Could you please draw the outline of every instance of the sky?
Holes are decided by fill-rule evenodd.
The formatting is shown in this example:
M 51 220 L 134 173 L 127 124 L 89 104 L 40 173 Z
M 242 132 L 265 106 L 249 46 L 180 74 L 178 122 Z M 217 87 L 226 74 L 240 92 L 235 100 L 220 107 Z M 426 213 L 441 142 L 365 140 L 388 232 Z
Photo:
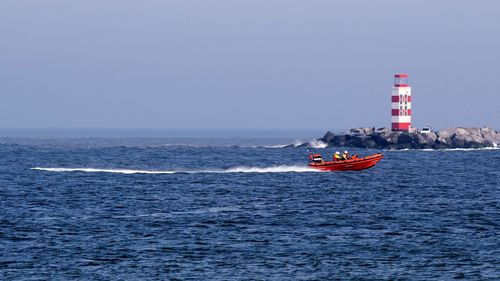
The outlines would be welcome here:
M 347 1 L 233 0 L 94 1 L 40 1 L 0 0 L 0 128 L 206 128 L 329 129 L 365 126 L 390 127 L 390 97 L 394 73 L 407 73 L 412 87 L 413 125 L 417 127 L 490 126 L 500 130 L 500 1 L 490 0 Z

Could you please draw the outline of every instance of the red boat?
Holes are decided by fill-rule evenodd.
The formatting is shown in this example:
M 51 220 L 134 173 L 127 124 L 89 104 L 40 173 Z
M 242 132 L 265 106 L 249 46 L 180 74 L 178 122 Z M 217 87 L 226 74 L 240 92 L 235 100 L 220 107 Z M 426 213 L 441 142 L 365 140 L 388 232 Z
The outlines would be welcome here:
M 382 153 L 378 153 L 369 156 L 363 157 L 358 157 L 354 155 L 348 160 L 334 161 L 329 161 L 325 162 L 319 154 L 312 155 L 312 161 L 309 162 L 309 167 L 321 170 L 328 171 L 338 171 L 363 170 L 372 167 L 378 163 L 383 157 Z

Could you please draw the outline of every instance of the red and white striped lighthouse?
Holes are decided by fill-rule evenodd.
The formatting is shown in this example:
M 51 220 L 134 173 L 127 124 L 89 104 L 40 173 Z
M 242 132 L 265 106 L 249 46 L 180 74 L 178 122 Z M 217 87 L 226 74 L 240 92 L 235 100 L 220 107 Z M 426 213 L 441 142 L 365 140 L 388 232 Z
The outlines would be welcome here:
M 392 89 L 391 105 L 392 131 L 410 131 L 411 125 L 411 86 L 410 88 L 407 81 L 408 75 L 406 74 L 394 74 L 394 86 Z

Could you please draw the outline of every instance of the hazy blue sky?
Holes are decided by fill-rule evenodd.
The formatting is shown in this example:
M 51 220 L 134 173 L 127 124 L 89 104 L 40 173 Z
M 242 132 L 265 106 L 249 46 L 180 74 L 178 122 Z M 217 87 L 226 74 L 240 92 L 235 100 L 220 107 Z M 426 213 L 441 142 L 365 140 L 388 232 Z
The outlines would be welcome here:
M 41 127 L 238 128 L 345 128 L 357 126 L 390 126 L 390 96 L 393 73 L 409 73 L 413 92 L 413 123 L 417 126 L 493 126 L 500 130 L 500 1 L 422 1 L 310 1 L 239 0 L 118 1 L 42 1 L 0 0 L 0 127 Z

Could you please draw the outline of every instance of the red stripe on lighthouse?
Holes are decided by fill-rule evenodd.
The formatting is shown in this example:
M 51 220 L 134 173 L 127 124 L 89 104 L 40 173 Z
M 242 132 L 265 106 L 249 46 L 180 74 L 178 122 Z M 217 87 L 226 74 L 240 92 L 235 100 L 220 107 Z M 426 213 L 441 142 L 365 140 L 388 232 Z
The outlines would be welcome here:
M 392 130 L 395 131 L 408 131 L 410 127 L 410 123 L 392 123 Z
M 399 116 L 399 110 L 397 109 L 392 109 L 392 116 Z
M 399 96 L 392 96 L 391 99 L 392 102 L 399 102 Z

